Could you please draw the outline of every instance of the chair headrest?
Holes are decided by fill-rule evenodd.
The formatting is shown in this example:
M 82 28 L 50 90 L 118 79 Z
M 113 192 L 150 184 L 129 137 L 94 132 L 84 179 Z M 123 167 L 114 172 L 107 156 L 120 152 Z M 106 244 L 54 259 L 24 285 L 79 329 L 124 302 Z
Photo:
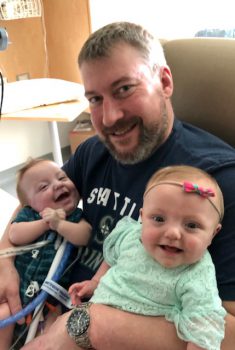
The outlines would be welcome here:
M 174 93 L 172 99 L 173 106 L 175 114 L 179 119 L 186 121 L 204 129 L 218 136 L 235 147 L 235 39 L 213 38 L 193 38 L 189 39 L 164 40 L 162 43 L 168 64 L 172 72 L 174 85 Z

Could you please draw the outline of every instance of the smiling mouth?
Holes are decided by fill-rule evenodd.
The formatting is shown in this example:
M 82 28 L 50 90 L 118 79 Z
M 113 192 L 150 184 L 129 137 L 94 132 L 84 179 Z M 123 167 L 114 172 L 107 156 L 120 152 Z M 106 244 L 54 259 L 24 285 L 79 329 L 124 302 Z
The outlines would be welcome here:
M 176 253 L 177 254 L 183 252 L 183 250 L 179 248 L 167 245 L 160 245 L 160 248 L 166 252 L 172 253 Z
M 112 136 L 117 136 L 117 137 L 125 135 L 131 131 L 135 128 L 137 124 L 135 124 L 137 123 L 133 124 L 126 128 L 125 129 L 117 130 L 111 133 Z
M 139 119 L 138 117 L 134 117 L 128 120 L 120 120 L 116 122 L 113 126 L 108 128 L 106 127 L 103 128 L 103 133 L 110 136 L 120 137 L 125 135 L 132 131 L 139 123 Z
M 69 197 L 69 192 L 67 192 L 60 194 L 55 200 L 55 202 L 58 202 L 63 200 Z

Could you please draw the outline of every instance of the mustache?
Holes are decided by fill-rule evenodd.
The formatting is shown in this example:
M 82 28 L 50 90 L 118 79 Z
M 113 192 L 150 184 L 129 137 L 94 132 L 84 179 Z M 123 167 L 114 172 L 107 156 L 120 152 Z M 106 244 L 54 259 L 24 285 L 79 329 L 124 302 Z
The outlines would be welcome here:
M 105 134 L 112 134 L 120 130 L 132 128 L 134 126 L 142 123 L 142 121 L 140 117 L 135 116 L 128 119 L 129 120 L 123 119 L 118 120 L 112 127 L 104 127 L 102 128 L 102 132 Z

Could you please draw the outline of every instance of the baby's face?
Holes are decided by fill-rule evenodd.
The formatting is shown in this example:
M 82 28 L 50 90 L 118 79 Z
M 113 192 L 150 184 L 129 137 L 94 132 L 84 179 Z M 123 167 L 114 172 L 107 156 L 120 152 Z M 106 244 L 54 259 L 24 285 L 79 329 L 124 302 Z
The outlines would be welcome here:
M 67 214 L 70 214 L 77 206 L 79 199 L 79 195 L 73 183 L 67 176 L 63 170 L 55 163 L 50 161 L 44 161 L 46 162 L 41 162 L 35 165 L 26 172 L 23 177 L 21 185 L 25 192 L 27 197 L 28 203 L 32 208 L 38 212 L 40 212 L 47 207 L 54 209 L 63 208 Z
M 166 184 L 162 184 L 151 189 L 146 195 L 141 213 L 142 221 L 142 241 L 145 248 L 152 257 L 162 265 L 168 268 L 173 268 L 181 265 L 194 263 L 200 259 L 214 236 L 222 226 L 218 222 L 218 214 L 208 199 L 194 193 L 185 193 L 180 186 Z

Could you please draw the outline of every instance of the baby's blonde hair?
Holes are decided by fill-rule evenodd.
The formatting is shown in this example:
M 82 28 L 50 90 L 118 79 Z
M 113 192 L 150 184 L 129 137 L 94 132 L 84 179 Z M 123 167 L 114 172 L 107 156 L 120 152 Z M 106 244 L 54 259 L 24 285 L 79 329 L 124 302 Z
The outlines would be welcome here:
M 26 172 L 33 167 L 38 164 L 44 162 L 50 162 L 50 160 L 39 158 L 34 158 L 30 157 L 25 163 L 18 171 L 17 173 L 17 177 L 16 192 L 19 200 L 22 206 L 28 205 L 27 195 L 25 190 L 22 187 L 22 180 Z

